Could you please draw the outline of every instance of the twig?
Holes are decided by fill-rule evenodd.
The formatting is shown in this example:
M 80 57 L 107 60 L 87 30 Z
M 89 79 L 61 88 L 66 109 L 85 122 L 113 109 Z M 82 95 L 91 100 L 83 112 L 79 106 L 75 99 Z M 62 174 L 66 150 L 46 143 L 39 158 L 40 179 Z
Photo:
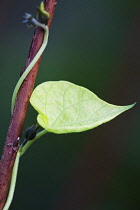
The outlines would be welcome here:
M 31 71 L 24 82 L 19 91 L 15 105 L 14 111 L 12 116 L 11 119 L 5 144 L 2 157 L 0 163 L 0 210 L 2 210 L 3 207 L 6 200 L 7 195 L 13 167 L 15 160 L 16 155 L 19 147 L 19 142 L 23 127 L 29 102 L 29 99 L 33 89 L 38 70 L 40 64 L 41 58 L 40 58 Z M 41 46 L 43 39 L 43 31 L 39 28 L 37 28 L 34 33 L 34 34 L 28 57 L 27 59 L 26 66 L 28 66 Z M 54 11 L 56 3 L 56 0 L 44 0 L 46 12 L 47 10 L 50 14 L 50 18 L 51 17 L 48 23 L 48 24 L 49 29 L 53 18 Z

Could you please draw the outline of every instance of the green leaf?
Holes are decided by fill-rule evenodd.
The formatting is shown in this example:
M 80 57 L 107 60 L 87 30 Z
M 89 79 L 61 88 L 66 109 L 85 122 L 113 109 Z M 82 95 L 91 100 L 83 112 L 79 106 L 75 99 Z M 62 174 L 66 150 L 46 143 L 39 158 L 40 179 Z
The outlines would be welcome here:
M 64 133 L 77 132 L 85 131 L 91 129 L 111 120 L 123 112 L 133 107 L 135 105 L 121 106 L 116 106 L 108 103 L 104 101 L 99 98 L 92 92 L 85 88 L 71 83 L 66 81 L 52 81 L 50 82 L 45 82 L 36 87 L 31 96 L 30 101 L 33 107 L 37 110 L 38 114 L 37 120 L 40 125 L 49 132 L 60 134 Z

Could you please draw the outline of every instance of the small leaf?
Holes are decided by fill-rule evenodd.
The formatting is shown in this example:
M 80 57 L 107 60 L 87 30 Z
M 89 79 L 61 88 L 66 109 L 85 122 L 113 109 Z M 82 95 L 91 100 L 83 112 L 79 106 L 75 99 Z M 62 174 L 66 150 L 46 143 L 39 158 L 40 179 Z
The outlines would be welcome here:
M 86 131 L 111 120 L 123 112 L 133 107 L 135 105 L 121 106 L 116 106 L 108 103 L 104 101 L 99 98 L 93 93 L 84 87 L 78 86 L 69 82 L 65 81 L 58 81 L 54 82 L 45 82 L 36 87 L 31 96 L 30 101 L 33 107 L 37 110 L 38 114 L 37 120 L 40 125 L 49 132 L 60 134 L 65 133 Z

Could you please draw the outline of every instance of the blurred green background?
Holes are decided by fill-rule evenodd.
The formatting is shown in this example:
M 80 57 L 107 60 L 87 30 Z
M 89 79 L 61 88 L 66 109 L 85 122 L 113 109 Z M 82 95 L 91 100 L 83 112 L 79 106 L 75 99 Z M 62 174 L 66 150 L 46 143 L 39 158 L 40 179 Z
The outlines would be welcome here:
M 51 28 L 48 47 L 43 56 L 36 84 L 50 80 L 66 80 L 86 87 L 91 90 L 104 100 L 117 105 L 124 105 L 138 102 L 134 108 L 123 114 L 110 122 L 90 131 L 85 132 L 78 134 L 60 135 L 48 134 L 43 138 L 37 141 L 21 159 L 16 189 L 13 202 L 10 209 L 21 210 L 29 209 L 40 210 L 135 210 L 140 209 L 140 136 L 139 127 L 140 111 L 140 95 L 139 91 L 140 85 L 140 4 L 138 0 L 129 1 L 115 0 L 96 0 L 88 1 L 82 0 L 58 1 L 54 18 Z M 19 1 L 1 0 L 0 9 L 0 61 L 1 65 L 0 76 L 0 102 L 1 106 L 0 113 L 1 118 L 0 129 L 0 151 L 2 152 L 10 118 L 10 110 L 11 96 L 15 85 L 19 77 L 19 73 L 24 66 L 32 38 L 33 31 L 28 29 L 22 23 L 22 17 L 26 11 L 35 14 L 35 9 L 41 1 L 37 0 Z M 30 107 L 24 130 L 35 121 L 37 113 Z

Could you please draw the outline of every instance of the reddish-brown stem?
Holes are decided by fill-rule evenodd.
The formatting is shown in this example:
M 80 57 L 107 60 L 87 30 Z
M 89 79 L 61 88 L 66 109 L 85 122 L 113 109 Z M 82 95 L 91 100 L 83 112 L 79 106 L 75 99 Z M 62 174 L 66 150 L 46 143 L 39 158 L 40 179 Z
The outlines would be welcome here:
M 18 93 L 17 99 L 15 105 L 14 111 L 12 116 L 11 119 L 5 144 L 2 157 L 0 163 L 0 210 L 2 210 L 5 203 L 9 187 L 12 171 L 15 160 L 16 155 L 19 147 L 19 141 L 21 134 L 26 115 L 27 110 L 30 96 L 32 92 L 37 74 L 41 59 L 42 58 L 40 58 L 26 78 L 21 87 Z M 29 52 L 29 53 L 27 60 L 26 65 L 27 67 L 36 54 L 40 47 L 42 43 L 43 39 L 43 30 L 37 27 L 34 33 L 34 34 Z M 44 0 L 46 12 L 47 10 L 50 14 L 50 18 L 51 17 L 48 23 L 48 24 L 49 29 L 53 18 L 55 6 L 56 4 L 56 0 Z

